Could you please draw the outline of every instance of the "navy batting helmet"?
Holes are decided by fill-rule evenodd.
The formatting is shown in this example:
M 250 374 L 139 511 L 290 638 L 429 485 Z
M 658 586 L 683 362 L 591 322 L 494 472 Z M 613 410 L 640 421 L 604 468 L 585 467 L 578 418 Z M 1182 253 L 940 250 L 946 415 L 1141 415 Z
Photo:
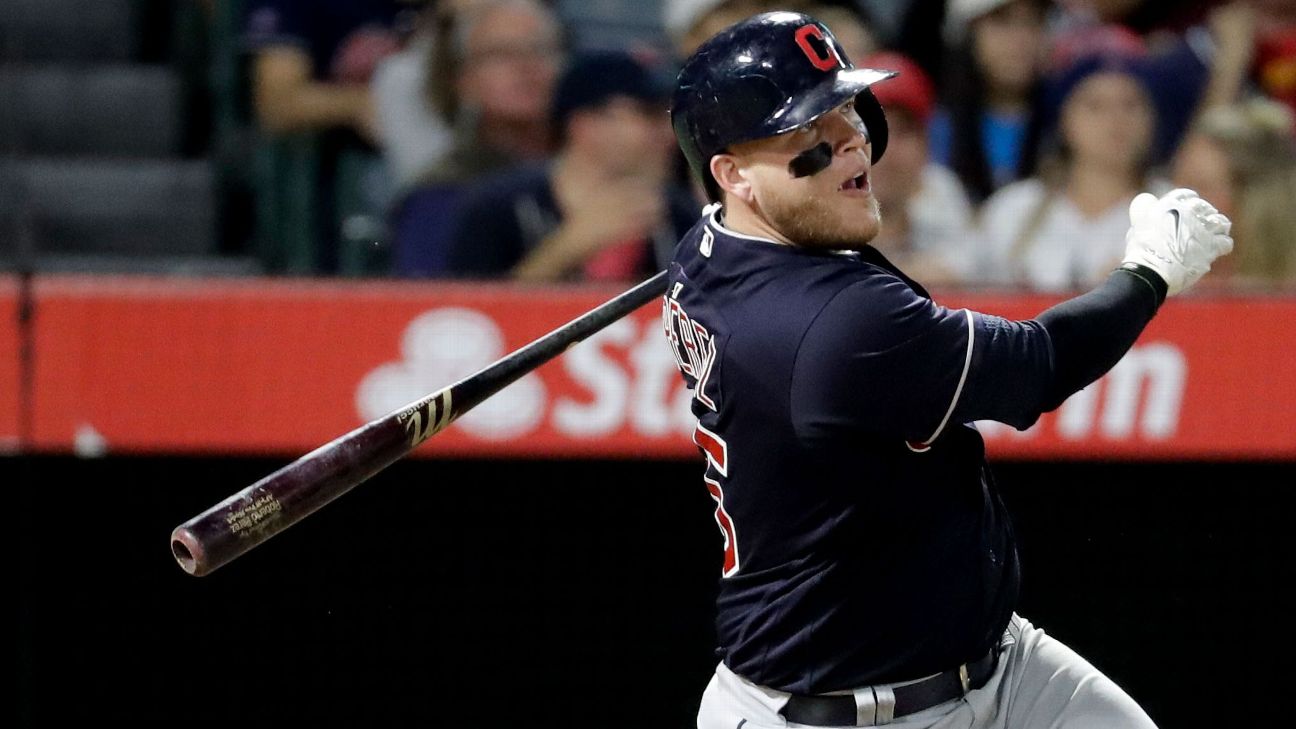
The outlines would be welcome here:
M 712 199 L 719 201 L 720 190 L 709 170 L 710 159 L 733 144 L 772 136 L 794 130 L 854 98 L 857 111 L 868 129 L 874 163 L 883 155 L 887 140 L 887 127 L 883 110 L 868 87 L 873 83 L 897 75 L 891 71 L 855 68 L 828 28 L 808 15 L 791 12 L 767 12 L 739 22 L 707 40 L 687 61 L 679 74 L 670 109 L 675 135 L 693 171 L 700 177 Z

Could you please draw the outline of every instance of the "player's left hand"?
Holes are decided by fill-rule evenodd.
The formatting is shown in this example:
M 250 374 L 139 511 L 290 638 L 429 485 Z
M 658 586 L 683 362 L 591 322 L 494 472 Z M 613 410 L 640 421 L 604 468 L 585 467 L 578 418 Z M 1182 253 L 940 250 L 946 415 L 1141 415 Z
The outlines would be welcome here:
M 1152 269 L 1166 281 L 1169 295 L 1174 295 L 1188 288 L 1208 272 L 1215 259 L 1230 252 L 1234 245 L 1230 236 L 1231 222 L 1213 206 L 1191 190 L 1180 187 L 1158 198 L 1149 193 L 1142 193 L 1133 199 L 1129 209 L 1131 225 L 1127 233 L 1124 263 L 1136 263 Z

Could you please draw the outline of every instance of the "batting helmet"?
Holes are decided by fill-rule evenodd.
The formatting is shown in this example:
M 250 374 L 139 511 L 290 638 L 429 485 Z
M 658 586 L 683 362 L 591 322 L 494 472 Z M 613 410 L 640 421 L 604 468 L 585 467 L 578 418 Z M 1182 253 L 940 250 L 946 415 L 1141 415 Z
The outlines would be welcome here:
M 686 61 L 678 77 L 671 105 L 672 126 L 685 157 L 713 200 L 720 200 L 720 190 L 709 170 L 710 158 L 737 143 L 783 134 L 810 122 L 853 98 L 870 135 L 873 162 L 881 158 L 887 143 L 887 126 L 882 108 L 868 86 L 897 74 L 887 70 L 855 68 L 829 29 L 807 14 L 780 11 L 761 14 L 740 22 L 711 37 Z

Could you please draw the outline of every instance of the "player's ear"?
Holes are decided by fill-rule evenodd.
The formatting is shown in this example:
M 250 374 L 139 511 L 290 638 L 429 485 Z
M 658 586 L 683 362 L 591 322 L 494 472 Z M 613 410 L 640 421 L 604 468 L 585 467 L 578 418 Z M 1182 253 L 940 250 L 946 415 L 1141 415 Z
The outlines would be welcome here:
M 752 202 L 753 194 L 750 183 L 738 157 L 729 153 L 722 153 L 713 156 L 710 161 L 710 170 L 713 177 L 721 189 L 747 202 Z

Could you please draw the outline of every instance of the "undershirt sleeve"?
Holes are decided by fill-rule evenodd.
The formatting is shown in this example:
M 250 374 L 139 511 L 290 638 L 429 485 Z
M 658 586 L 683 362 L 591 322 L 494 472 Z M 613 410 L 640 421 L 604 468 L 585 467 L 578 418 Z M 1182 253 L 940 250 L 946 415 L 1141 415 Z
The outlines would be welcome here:
M 1033 320 L 1019 322 L 977 313 L 977 332 L 972 369 L 954 416 L 959 422 L 984 419 L 995 420 L 1024 429 L 1034 423 L 1042 413 L 1058 408 L 1066 399 L 1110 370 L 1127 352 L 1155 314 L 1165 294 L 1165 283 L 1154 273 L 1140 266 L 1135 269 L 1117 269 L 1096 289 L 1048 308 Z

